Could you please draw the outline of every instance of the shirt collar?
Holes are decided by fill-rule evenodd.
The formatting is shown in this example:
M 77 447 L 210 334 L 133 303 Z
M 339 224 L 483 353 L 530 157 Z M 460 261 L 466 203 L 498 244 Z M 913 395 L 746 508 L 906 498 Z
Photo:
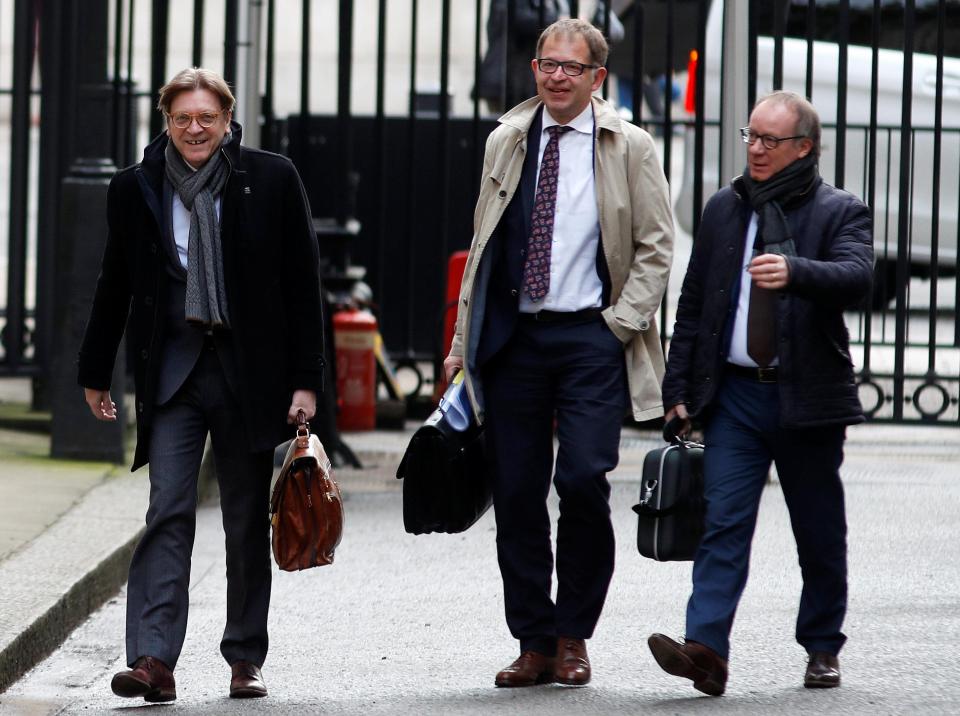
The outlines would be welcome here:
M 584 110 L 566 125 L 579 132 L 593 136 L 594 130 L 594 120 L 592 104 L 590 102 Z M 542 122 L 542 128 L 544 131 L 550 126 L 558 125 L 559 124 L 550 114 L 548 109 L 544 106 Z

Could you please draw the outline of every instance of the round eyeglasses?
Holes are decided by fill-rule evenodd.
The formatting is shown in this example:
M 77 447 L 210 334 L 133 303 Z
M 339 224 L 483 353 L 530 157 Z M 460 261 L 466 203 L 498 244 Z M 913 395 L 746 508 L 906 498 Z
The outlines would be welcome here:
M 197 114 L 193 114 L 184 112 L 179 112 L 166 115 L 174 126 L 179 129 L 185 129 L 191 125 L 194 120 L 203 128 L 209 128 L 213 126 L 222 114 L 222 112 L 202 112 Z

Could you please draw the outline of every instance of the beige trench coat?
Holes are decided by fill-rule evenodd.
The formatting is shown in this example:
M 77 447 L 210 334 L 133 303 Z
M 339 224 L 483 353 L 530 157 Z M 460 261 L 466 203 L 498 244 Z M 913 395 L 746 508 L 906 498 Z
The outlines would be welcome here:
M 641 421 L 663 416 L 660 385 L 664 369 L 664 360 L 655 317 L 665 291 L 672 262 L 673 226 L 668 186 L 650 134 L 620 118 L 611 105 L 594 96 L 596 193 L 603 249 L 612 285 L 611 304 L 602 314 L 609 327 L 625 345 L 628 379 L 634 418 Z M 456 327 L 450 354 L 463 357 L 468 394 L 478 421 L 483 422 L 482 384 L 474 363 L 482 321 L 491 261 L 483 261 L 488 242 L 519 185 L 529 129 L 541 104 L 537 97 L 523 102 L 502 116 L 487 140 L 479 199 L 475 209 L 473 238 L 461 286 Z

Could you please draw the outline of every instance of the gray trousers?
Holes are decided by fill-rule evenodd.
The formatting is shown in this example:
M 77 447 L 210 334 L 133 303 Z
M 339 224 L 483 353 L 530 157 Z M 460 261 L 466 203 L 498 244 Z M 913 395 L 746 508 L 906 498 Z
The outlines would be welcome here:
M 150 499 L 146 517 L 146 529 L 134 553 L 129 571 L 126 641 L 127 660 L 130 667 L 141 656 L 153 656 L 173 669 L 181 652 L 187 624 L 189 580 L 196 521 L 198 475 L 208 431 L 211 438 L 218 482 L 226 548 L 227 618 L 220 649 L 228 664 L 243 660 L 261 666 L 268 650 L 267 619 L 271 585 L 271 571 L 268 506 L 273 451 L 249 453 L 238 403 L 229 388 L 215 350 L 205 347 L 190 375 L 175 396 L 156 410 L 149 452 Z

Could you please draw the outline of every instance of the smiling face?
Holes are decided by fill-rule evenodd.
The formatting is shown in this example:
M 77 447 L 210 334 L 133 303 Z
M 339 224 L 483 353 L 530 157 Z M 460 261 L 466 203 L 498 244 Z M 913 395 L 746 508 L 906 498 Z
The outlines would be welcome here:
M 606 68 L 586 69 L 581 75 L 573 77 L 566 75 L 559 66 L 551 75 L 538 70 L 537 61 L 533 60 L 531 64 L 535 78 L 538 94 L 553 118 L 560 124 L 566 124 L 578 116 L 589 104 L 592 93 L 600 87 L 606 75 Z M 593 63 L 587 43 L 581 35 L 554 34 L 546 38 L 540 51 L 540 57 L 560 62 L 573 61 L 588 65 Z
M 755 181 L 765 181 L 795 161 L 808 155 L 813 147 L 813 141 L 807 137 L 802 139 L 781 141 L 775 149 L 767 149 L 759 139 L 747 147 L 749 175 Z M 787 105 L 779 102 L 764 101 L 755 107 L 750 117 L 749 128 L 757 135 L 771 135 L 777 137 L 790 137 L 796 135 L 797 117 L 796 111 Z
M 167 131 L 175 147 L 186 162 L 195 169 L 202 167 L 219 147 L 228 129 L 233 114 L 222 109 L 219 98 L 214 92 L 204 89 L 196 89 L 179 92 L 170 104 L 169 115 L 173 116 L 179 113 L 186 113 L 196 116 L 205 113 L 220 114 L 210 128 L 203 128 L 194 117 L 187 127 L 182 129 L 175 127 L 171 119 L 167 117 Z

